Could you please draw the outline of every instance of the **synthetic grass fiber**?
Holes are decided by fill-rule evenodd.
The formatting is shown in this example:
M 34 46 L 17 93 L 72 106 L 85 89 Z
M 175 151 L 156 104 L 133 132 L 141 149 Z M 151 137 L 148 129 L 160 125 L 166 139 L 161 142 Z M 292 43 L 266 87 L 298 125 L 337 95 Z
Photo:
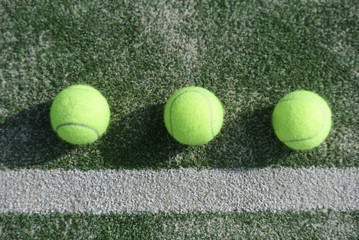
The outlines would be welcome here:
M 29 215 L 25 214 L 18 215 L 12 214 L 0 215 L 0 238 L 5 239 L 98 239 L 216 239 L 342 239 L 358 239 L 359 214 L 357 211 L 351 212 L 336 212 L 330 211 L 325 213 L 321 212 L 292 212 L 272 213 L 268 212 L 248 213 L 213 213 L 163 214 L 121 214 L 98 215 L 84 214 L 51 214 L 47 215 L 33 214 Z
M 322 1 L 307 0 L 247 1 L 223 0 L 193 1 L 155 0 L 79 1 L 1 0 L 0 8 L 0 171 L 35 169 L 48 170 L 61 168 L 74 171 L 105 170 L 153 170 L 192 167 L 202 169 L 287 167 L 291 168 L 330 167 L 346 168 L 359 166 L 359 1 Z M 283 239 L 358 238 L 358 212 L 319 211 L 305 212 L 298 208 L 298 212 L 260 213 L 191 213 L 120 215 L 64 214 L 0 214 L 0 239 L 14 239 L 71 238 L 75 239 L 122 238 L 212 239 L 261 238 Z M 74 84 L 89 84 L 99 90 L 108 100 L 111 111 L 111 121 L 107 133 L 92 145 L 72 146 L 60 140 L 51 128 L 49 113 L 52 100 L 63 89 Z M 290 150 L 275 137 L 271 121 L 274 106 L 285 94 L 300 89 L 315 91 L 328 102 L 333 114 L 332 130 L 325 142 L 313 150 L 302 152 Z M 175 91 L 188 86 L 203 87 L 214 93 L 222 103 L 226 114 L 221 132 L 208 144 L 198 147 L 184 146 L 176 142 L 166 130 L 163 119 L 164 104 Z M 358 189 L 357 182 L 350 187 Z
M 1 96 L 1 130 L 0 143 L 2 168 L 23 166 L 41 168 L 115 169 L 193 167 L 216 167 L 317 166 L 358 166 L 359 139 L 358 126 L 359 106 L 358 52 L 359 46 L 359 10 L 357 1 L 276 1 L 272 2 L 260 1 L 124 1 L 106 2 L 86 1 L 82 2 L 64 1 L 49 2 L 16 0 L 12 1 L 1 1 L 0 10 L 1 42 L 0 75 L 2 87 Z M 108 133 L 95 144 L 82 147 L 74 147 L 59 141 L 49 124 L 49 106 L 56 95 L 67 86 L 80 83 L 93 85 L 108 99 L 112 113 Z M 276 139 L 271 124 L 271 115 L 276 103 L 287 93 L 299 89 L 311 90 L 322 96 L 328 101 L 333 113 L 333 127 L 328 139 L 318 148 L 308 152 L 293 152 Z M 206 88 L 215 94 L 223 104 L 226 113 L 222 131 L 210 144 L 200 147 L 185 147 L 172 141 L 164 126 L 163 119 L 164 105 L 173 92 L 181 87 L 194 85 Z

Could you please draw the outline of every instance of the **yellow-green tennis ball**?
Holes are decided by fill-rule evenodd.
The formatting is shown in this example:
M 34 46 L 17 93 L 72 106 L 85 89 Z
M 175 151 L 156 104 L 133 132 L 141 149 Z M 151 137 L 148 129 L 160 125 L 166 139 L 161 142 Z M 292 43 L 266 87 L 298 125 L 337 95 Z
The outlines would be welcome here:
M 177 91 L 173 94 L 165 105 L 164 116 L 165 125 L 169 133 L 180 143 L 188 145 L 201 145 L 210 141 L 219 133 L 223 123 L 224 111 L 221 103 L 215 95 L 206 89 L 199 87 L 186 87 Z
M 63 90 L 55 97 L 50 110 L 51 125 L 60 138 L 72 144 L 84 144 L 91 143 L 95 141 L 104 134 L 108 126 L 110 118 L 110 111 L 108 103 L 106 99 L 99 91 L 92 87 L 87 85 L 73 85 Z
M 299 90 L 288 94 L 281 99 L 275 108 L 272 116 L 272 120 L 274 131 L 278 138 L 289 147 L 296 150 L 308 150 L 319 146 L 327 137 L 330 131 L 332 122 L 331 117 L 331 111 L 326 101 L 314 92 L 302 90 Z

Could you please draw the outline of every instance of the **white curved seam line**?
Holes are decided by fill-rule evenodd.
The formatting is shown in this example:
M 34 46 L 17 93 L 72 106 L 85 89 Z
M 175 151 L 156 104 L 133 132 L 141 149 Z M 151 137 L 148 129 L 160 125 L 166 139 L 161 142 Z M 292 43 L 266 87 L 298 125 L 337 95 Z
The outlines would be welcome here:
M 80 124 L 70 123 L 64 123 L 66 124 L 61 124 L 56 127 L 56 133 L 60 127 L 67 126 L 77 126 L 86 128 L 94 132 L 97 136 L 98 138 L 99 136 L 98 132 L 94 129 L 88 126 Z
M 324 128 L 326 121 L 326 117 L 325 112 L 321 104 L 318 102 L 312 99 L 308 98 L 295 98 L 291 99 L 285 100 L 278 102 L 280 103 L 289 101 L 298 100 L 310 100 L 314 102 L 319 106 L 322 111 L 323 115 L 323 123 L 321 129 L 313 136 L 309 138 L 304 139 L 292 140 L 285 140 L 282 142 L 294 142 L 305 141 L 313 139 L 319 135 L 322 131 Z
M 208 97 L 204 94 L 198 91 L 194 90 L 190 90 L 183 92 L 177 96 L 175 98 L 172 102 L 170 108 L 170 123 L 172 136 L 174 136 L 173 130 L 172 119 L 172 110 L 174 102 L 182 95 L 189 92 L 195 92 L 200 94 L 205 97 L 209 105 L 210 109 L 210 123 L 211 133 L 212 137 L 214 137 L 213 128 L 213 123 L 212 108 L 211 103 Z

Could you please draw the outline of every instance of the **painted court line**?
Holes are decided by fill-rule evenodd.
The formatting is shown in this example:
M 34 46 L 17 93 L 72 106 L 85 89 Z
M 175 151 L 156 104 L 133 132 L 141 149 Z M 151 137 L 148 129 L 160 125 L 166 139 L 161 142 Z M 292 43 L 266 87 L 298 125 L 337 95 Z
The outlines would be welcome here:
M 191 169 L 167 170 L 119 170 L 89 171 L 85 172 L 77 170 L 67 171 L 60 169 L 44 171 L 38 170 L 0 171 L 0 213 L 15 212 L 23 213 L 74 212 L 80 213 L 91 212 L 97 214 L 111 213 L 156 212 L 160 211 L 169 212 L 183 212 L 196 211 L 207 212 L 220 211 L 224 212 L 233 211 L 249 211 L 270 210 L 268 211 L 329 209 L 338 210 L 359 210 L 359 168 L 326 168 L 292 169 L 288 168 L 272 169 L 265 169 L 233 169 L 199 170 Z

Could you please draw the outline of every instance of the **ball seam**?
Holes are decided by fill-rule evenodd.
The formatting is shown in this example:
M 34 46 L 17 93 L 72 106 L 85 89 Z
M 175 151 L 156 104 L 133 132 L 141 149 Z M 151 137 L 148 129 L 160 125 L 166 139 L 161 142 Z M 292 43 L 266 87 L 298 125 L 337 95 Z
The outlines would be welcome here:
M 310 98 L 294 98 L 292 99 L 288 99 L 280 101 L 278 102 L 281 103 L 290 101 L 299 100 L 308 100 L 312 101 L 318 105 L 322 111 L 323 115 L 323 122 L 320 130 L 313 136 L 309 138 L 304 139 L 300 139 L 296 140 L 295 139 L 291 140 L 281 140 L 284 142 L 295 142 L 306 141 L 311 140 L 318 136 L 323 130 L 325 126 L 326 120 L 325 110 L 324 109 L 320 103 Z
M 211 133 L 212 137 L 214 137 L 213 126 L 213 119 L 212 108 L 211 103 L 208 97 L 204 94 L 199 91 L 193 90 L 189 90 L 185 91 L 176 96 L 174 100 L 172 102 L 170 108 L 170 124 L 172 136 L 174 136 L 172 121 L 172 109 L 175 101 L 182 95 L 186 93 L 193 92 L 198 93 L 204 97 L 207 101 L 209 105 L 210 111 L 210 123 Z
M 99 137 L 99 136 L 98 132 L 94 129 L 88 126 L 82 124 L 70 123 L 63 123 L 65 124 L 61 124 L 56 127 L 56 132 L 57 132 L 59 128 L 66 126 L 77 126 L 81 127 L 86 128 L 92 131 L 96 134 L 97 137 Z

